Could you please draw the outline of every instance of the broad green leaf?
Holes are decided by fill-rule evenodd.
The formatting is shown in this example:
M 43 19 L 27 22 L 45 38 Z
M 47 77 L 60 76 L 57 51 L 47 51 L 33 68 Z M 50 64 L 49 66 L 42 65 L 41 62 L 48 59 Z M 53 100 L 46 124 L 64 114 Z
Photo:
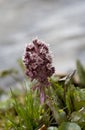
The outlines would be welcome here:
M 59 118 L 60 116 L 59 121 L 60 123 L 66 121 L 67 119 L 65 111 L 63 109 L 59 109 L 58 113 L 59 111 Z
M 58 130 L 81 130 L 80 126 L 77 124 L 75 123 L 65 122 L 61 124 Z
M 77 123 L 78 124 L 83 128 L 85 125 L 85 109 L 83 107 L 80 111 L 74 112 L 71 114 L 71 121 Z

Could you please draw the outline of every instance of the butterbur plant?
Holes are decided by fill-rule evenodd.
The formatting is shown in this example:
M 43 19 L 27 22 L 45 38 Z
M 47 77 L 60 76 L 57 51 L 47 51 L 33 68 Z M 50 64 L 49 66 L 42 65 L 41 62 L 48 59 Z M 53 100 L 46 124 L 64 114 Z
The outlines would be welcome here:
M 45 87 L 49 87 L 50 83 L 49 84 L 48 78 L 52 76 L 55 71 L 55 69 L 56 68 L 52 67 L 52 58 L 50 53 L 49 50 L 48 46 L 43 42 L 37 39 L 35 39 L 31 42 L 33 43 L 28 44 L 25 49 L 23 60 L 24 63 L 26 68 L 26 75 L 32 80 L 30 81 L 37 80 L 38 84 L 34 86 L 33 85 L 33 90 L 37 89 L 39 92 L 40 96 L 40 100 L 41 104 L 43 104 L 45 100 L 46 96 L 45 91 Z
M 7 129 L 5 130 L 85 130 L 85 69 L 79 61 L 77 61 L 77 72 L 76 74 L 74 70 L 73 72 L 68 74 L 54 75 L 55 69 L 52 65 L 52 57 L 48 47 L 46 43 L 43 42 L 38 39 L 34 39 L 32 42 L 27 45 L 24 52 L 23 61 L 21 59 L 21 65 L 27 76 L 27 79 L 25 83 L 24 81 L 25 88 L 29 87 L 32 89 L 25 89 L 25 91 L 19 92 L 21 93 L 17 95 L 12 92 L 12 100 L 8 102 L 10 104 L 7 104 L 7 108 L 3 112 L 4 105 L 3 103 L 3 106 L 1 101 L 0 106 L 0 116 L 1 114 L 0 123 L 0 127 L 5 128 Z M 31 81 L 29 84 L 28 79 L 29 77 Z

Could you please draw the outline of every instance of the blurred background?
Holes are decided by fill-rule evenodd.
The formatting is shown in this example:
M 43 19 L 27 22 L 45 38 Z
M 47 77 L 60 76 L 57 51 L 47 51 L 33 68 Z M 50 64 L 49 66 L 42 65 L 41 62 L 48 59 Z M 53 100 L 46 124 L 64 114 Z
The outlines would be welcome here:
M 39 39 L 44 41 L 49 44 L 50 44 L 50 50 L 52 51 L 53 55 L 53 63 L 56 69 L 56 73 L 62 73 L 67 72 L 70 70 L 74 70 L 76 66 L 76 60 L 79 59 L 85 66 L 85 0 L 0 0 L 0 71 L 7 69 L 13 68 L 13 67 L 18 69 L 17 59 L 22 57 L 24 48 L 26 44 L 30 42 L 34 38 L 37 36 Z M 0 87 L 8 88 L 8 87 L 14 83 L 12 79 L 9 77 L 10 78 L 0 79 Z

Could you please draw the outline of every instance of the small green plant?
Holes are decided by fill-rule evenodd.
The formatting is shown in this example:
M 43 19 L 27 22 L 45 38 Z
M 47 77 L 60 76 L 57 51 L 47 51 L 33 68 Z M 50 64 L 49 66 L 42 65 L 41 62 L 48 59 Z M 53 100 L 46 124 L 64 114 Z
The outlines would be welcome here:
M 49 116 L 48 112 L 50 111 L 46 111 L 46 113 L 43 105 L 40 105 L 39 98 L 36 94 L 36 92 L 33 93 L 30 89 L 29 91 L 26 90 L 25 94 L 20 96 L 19 97 L 19 98 L 15 96 L 15 95 L 12 91 L 13 104 L 13 108 L 11 109 L 14 109 L 14 116 L 12 111 L 11 115 L 9 110 L 7 114 L 6 112 L 7 117 L 6 117 L 7 119 L 5 123 L 6 123 L 6 127 L 4 128 L 8 129 L 11 128 L 9 129 L 20 130 L 26 130 L 24 129 L 29 130 L 27 129 L 32 130 L 36 130 L 43 125 L 44 121 L 45 122 L 47 126 L 49 122 Z M 46 121 L 43 120 L 46 119 Z

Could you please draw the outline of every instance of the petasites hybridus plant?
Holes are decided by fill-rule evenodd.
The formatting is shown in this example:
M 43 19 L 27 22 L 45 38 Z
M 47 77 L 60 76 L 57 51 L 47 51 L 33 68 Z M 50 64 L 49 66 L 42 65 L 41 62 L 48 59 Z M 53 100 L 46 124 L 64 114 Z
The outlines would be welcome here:
M 24 58 L 23 56 L 23 61 L 26 67 L 26 75 L 33 81 L 35 78 L 38 82 L 38 85 L 36 86 L 34 86 L 34 88 L 39 90 L 40 96 L 40 100 L 42 104 L 45 100 L 45 87 L 48 87 L 49 85 L 49 83 L 48 78 L 51 77 L 55 70 L 53 66 L 52 68 L 52 58 L 49 51 L 48 47 L 44 42 L 37 40 L 39 39 L 35 39 L 31 42 L 33 43 L 28 44 L 25 49 Z

